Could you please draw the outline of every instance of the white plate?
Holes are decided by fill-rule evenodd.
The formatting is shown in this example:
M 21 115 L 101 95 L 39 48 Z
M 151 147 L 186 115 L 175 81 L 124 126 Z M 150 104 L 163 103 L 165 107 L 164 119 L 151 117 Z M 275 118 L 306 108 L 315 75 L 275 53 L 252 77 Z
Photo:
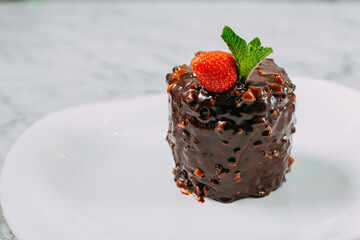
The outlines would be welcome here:
M 8 155 L 2 171 L 1 182 L 1 202 L 5 216 L 11 228 L 19 240 L 82 240 L 119 239 L 123 240 L 238 239 L 336 239 L 354 239 L 360 233 L 357 229 L 360 221 L 360 149 L 359 145 L 360 127 L 360 94 L 348 88 L 327 82 L 311 79 L 295 78 L 298 105 L 296 111 L 298 121 L 293 150 L 295 161 L 292 172 L 287 175 L 287 182 L 276 191 L 262 199 L 246 198 L 227 205 L 207 199 L 203 205 L 189 196 L 182 195 L 175 185 L 171 171 L 174 164 L 169 148 L 165 140 L 167 129 L 167 99 L 166 95 L 76 107 L 57 112 L 37 122 L 18 139 Z

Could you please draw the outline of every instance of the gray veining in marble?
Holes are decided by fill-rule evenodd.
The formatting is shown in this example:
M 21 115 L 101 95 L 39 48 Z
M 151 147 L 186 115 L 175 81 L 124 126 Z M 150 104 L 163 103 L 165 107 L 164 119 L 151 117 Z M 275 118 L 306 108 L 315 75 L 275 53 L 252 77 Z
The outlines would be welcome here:
M 355 2 L 288 3 L 278 2 L 272 4 L 265 2 L 250 3 L 244 2 L 210 3 L 172 2 L 142 3 L 120 2 L 91 2 L 11 3 L 0 3 L 0 164 L 2 164 L 9 149 L 16 139 L 27 127 L 40 118 L 59 109 L 73 105 L 165 92 L 165 75 L 175 65 L 189 63 L 197 50 L 226 50 L 226 45 L 222 42 L 220 35 L 223 25 L 228 24 L 238 33 L 247 39 L 257 36 L 261 38 L 264 45 L 273 47 L 276 53 L 272 55 L 278 64 L 285 67 L 290 76 L 300 75 L 321 78 L 343 84 L 360 90 L 360 4 Z M 15 239 L 1 215 L 0 220 L 0 239 Z

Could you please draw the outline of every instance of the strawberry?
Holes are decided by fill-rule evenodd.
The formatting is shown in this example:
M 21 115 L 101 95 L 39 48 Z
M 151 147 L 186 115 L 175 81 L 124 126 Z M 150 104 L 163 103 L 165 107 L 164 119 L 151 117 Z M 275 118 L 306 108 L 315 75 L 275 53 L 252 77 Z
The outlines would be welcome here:
M 230 89 L 236 82 L 238 78 L 237 73 L 237 67 L 236 62 L 232 55 L 228 53 L 220 51 L 213 51 L 201 53 L 197 55 L 192 59 L 191 66 L 194 72 L 197 76 L 200 82 L 207 90 L 218 93 L 224 92 Z

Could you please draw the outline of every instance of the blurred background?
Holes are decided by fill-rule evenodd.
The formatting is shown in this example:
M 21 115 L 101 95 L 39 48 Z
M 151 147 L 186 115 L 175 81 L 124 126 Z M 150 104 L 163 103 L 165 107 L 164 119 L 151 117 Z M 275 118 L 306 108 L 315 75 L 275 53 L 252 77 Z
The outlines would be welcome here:
M 165 75 L 176 65 L 189 64 L 195 53 L 200 50 L 228 50 L 220 36 L 223 26 L 228 25 L 241 36 L 248 40 L 259 36 L 264 46 L 273 47 L 274 52 L 271 56 L 277 64 L 285 68 L 291 78 L 302 76 L 318 78 L 348 86 L 360 90 L 360 1 L 295 1 L 182 1 L 173 0 L 168 1 L 58 1 L 0 1 L 0 167 L 11 146 L 19 135 L 35 121 L 50 113 L 70 106 L 101 101 L 107 101 L 161 93 L 166 92 Z M 1 214 L 0 219 L 0 239 L 8 240 L 15 239 Z

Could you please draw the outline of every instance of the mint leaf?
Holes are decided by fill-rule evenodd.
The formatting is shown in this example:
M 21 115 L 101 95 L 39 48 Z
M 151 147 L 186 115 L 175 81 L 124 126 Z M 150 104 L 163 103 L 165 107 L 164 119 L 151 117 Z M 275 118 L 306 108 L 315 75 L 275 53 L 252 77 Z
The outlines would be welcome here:
M 260 38 L 254 38 L 248 45 L 245 40 L 240 37 L 229 27 L 225 25 L 221 36 L 222 38 L 228 46 L 230 50 L 233 55 L 238 67 L 238 73 L 241 79 L 245 82 L 250 74 L 257 65 L 266 58 L 269 54 L 273 53 L 272 48 L 265 47 L 261 46 Z

